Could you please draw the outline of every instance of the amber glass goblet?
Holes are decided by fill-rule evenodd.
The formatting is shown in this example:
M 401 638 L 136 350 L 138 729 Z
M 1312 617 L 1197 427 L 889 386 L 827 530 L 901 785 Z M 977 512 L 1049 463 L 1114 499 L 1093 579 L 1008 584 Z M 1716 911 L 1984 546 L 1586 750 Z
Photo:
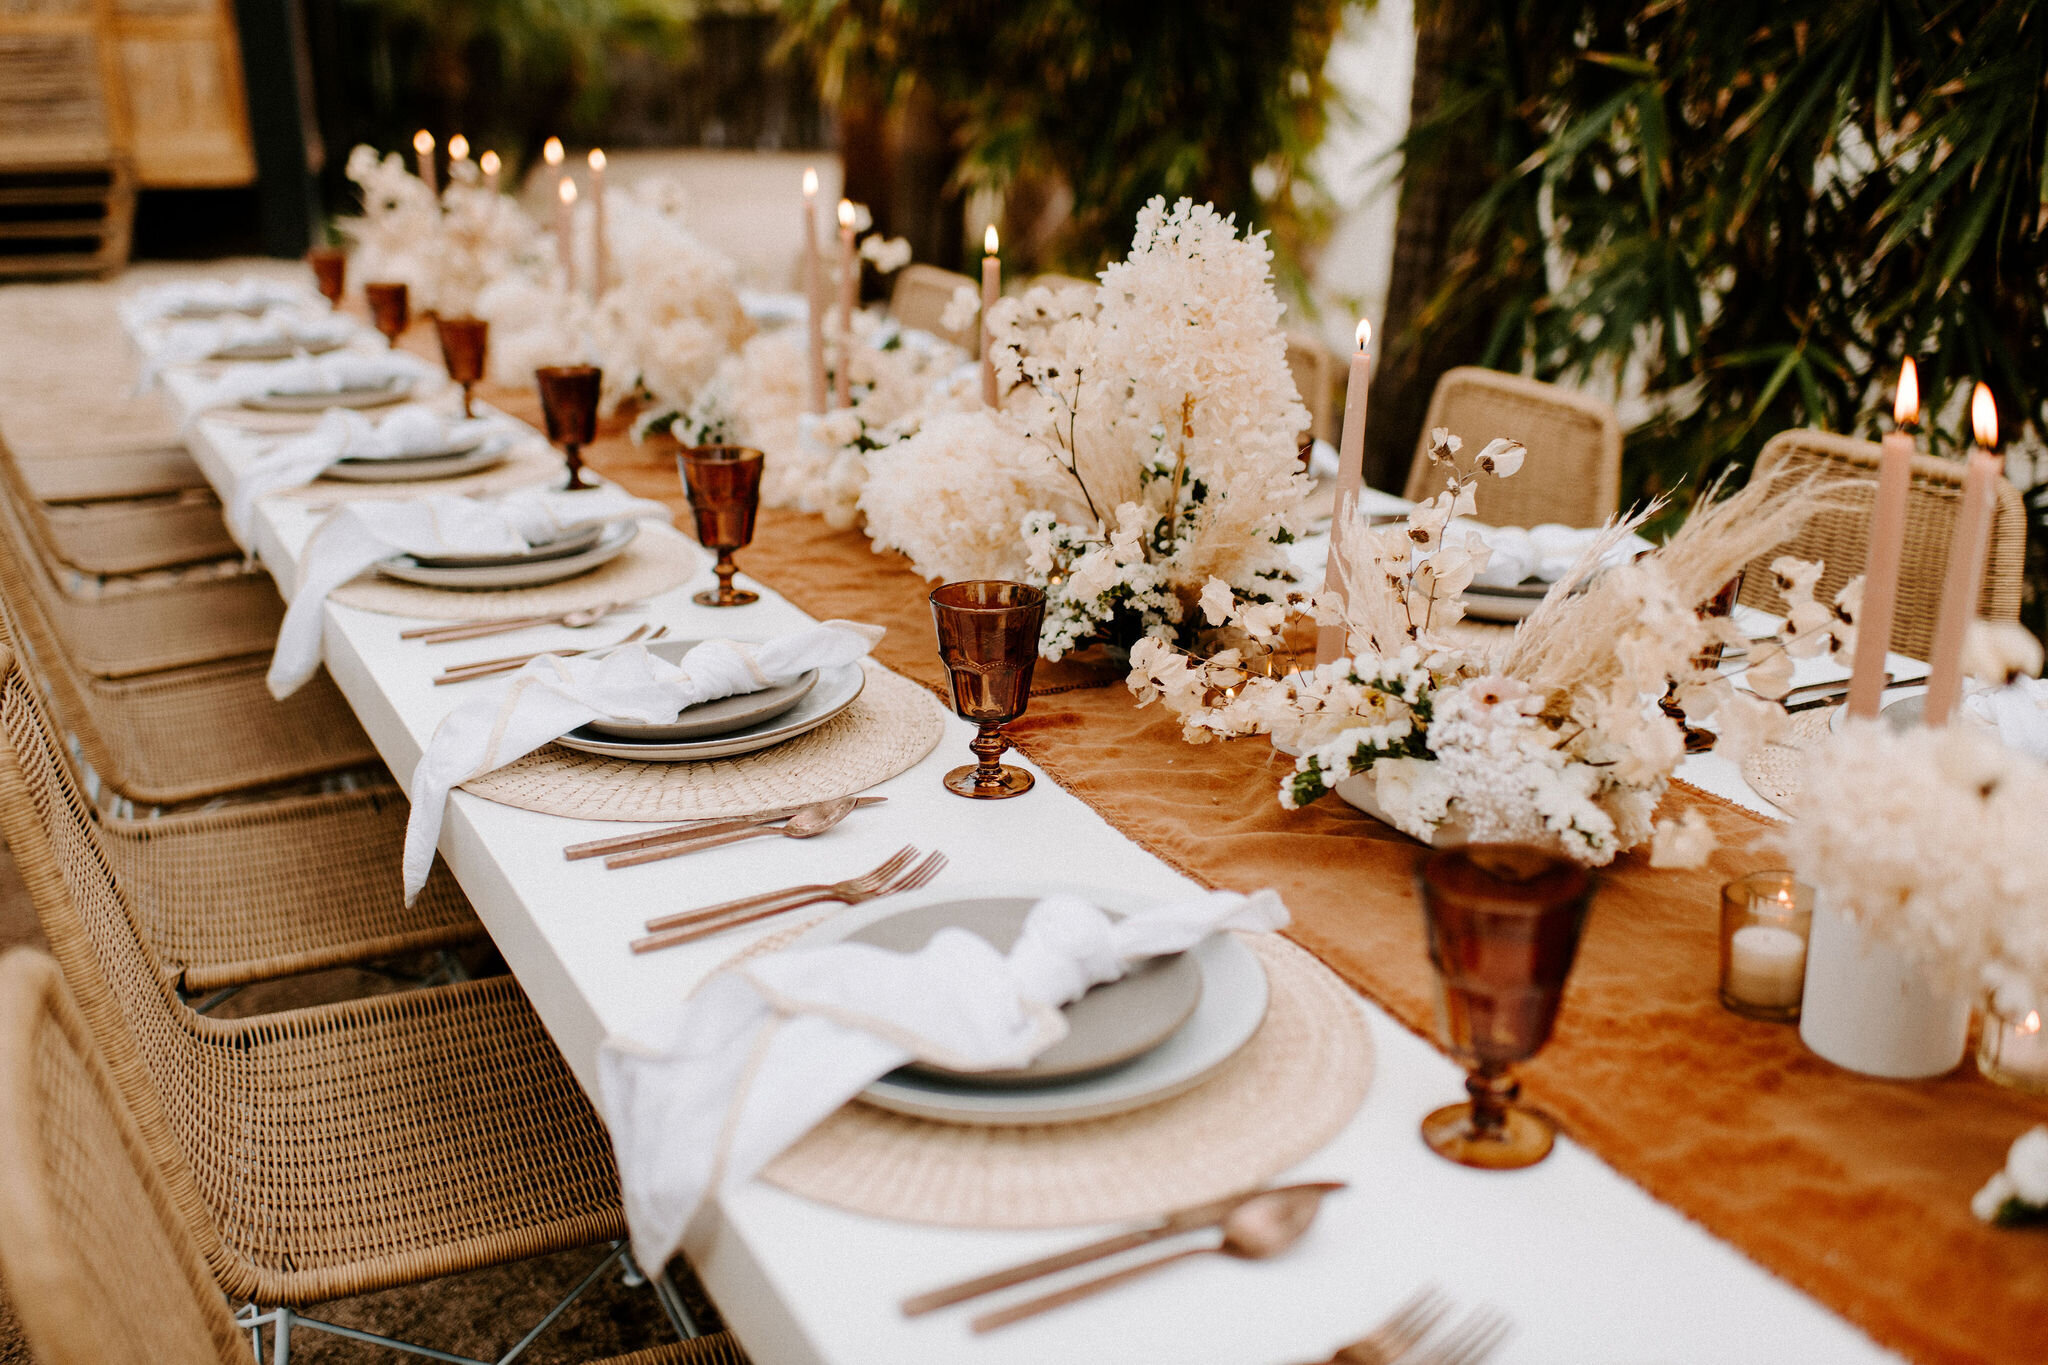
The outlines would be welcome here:
M 1538 1163 L 1551 1151 L 1556 1133 L 1547 1119 L 1514 1104 L 1520 1089 L 1507 1073 L 1512 1064 L 1534 1056 L 1549 1039 L 1595 884 L 1590 872 L 1560 855 L 1531 846 L 1475 844 L 1428 854 L 1417 871 L 1431 960 L 1438 977 L 1440 1015 L 1450 1052 L 1466 1069 L 1469 1100 L 1431 1112 L 1420 1125 L 1425 1142 L 1439 1155 L 1463 1165 L 1489 1169 L 1517 1169 Z
M 435 324 L 446 368 L 452 380 L 461 386 L 463 394 L 463 414 L 465 418 L 473 417 L 472 389 L 484 376 L 488 351 L 488 321 L 472 317 L 447 317 L 436 315 Z
M 584 479 L 581 449 L 593 440 L 603 372 L 596 366 L 541 367 L 535 371 L 549 441 L 563 449 L 568 470 L 567 488 L 578 489 L 596 486 Z
M 340 309 L 344 290 L 346 271 L 346 253 L 342 248 L 331 246 L 316 246 L 308 251 L 306 259 L 314 275 L 318 291 L 329 301 L 331 308 Z
M 942 660 L 949 671 L 956 714 L 980 726 L 971 746 L 979 762 L 947 772 L 943 784 L 958 795 L 982 799 L 1008 798 L 1028 791 L 1035 781 L 1030 773 L 997 761 L 1010 744 L 1000 727 L 1024 714 L 1037 655 L 1045 601 L 1043 590 L 1027 584 L 996 580 L 975 580 L 945 584 L 930 594 Z
M 684 448 L 677 458 L 701 545 L 716 552 L 717 589 L 695 593 L 693 602 L 710 607 L 737 607 L 758 601 L 758 593 L 733 587 L 736 570 L 732 552 L 751 543 L 765 458 L 760 450 L 736 446 L 713 445 Z
M 374 326 L 394 346 L 410 324 L 408 285 L 402 282 L 367 282 L 364 286 L 365 299 L 370 309 Z

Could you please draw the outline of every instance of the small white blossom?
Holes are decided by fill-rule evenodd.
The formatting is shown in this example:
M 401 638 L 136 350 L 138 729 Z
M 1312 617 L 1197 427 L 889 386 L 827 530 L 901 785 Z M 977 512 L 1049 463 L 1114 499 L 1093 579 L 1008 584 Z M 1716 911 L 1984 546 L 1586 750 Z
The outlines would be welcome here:
M 1521 469 L 1527 453 L 1521 442 L 1507 438 L 1496 438 L 1483 448 L 1475 459 L 1476 466 L 1484 472 L 1499 478 L 1510 477 Z
M 940 317 L 940 325 L 946 332 L 956 334 L 966 332 L 980 312 L 981 302 L 978 292 L 970 285 L 962 284 L 955 287 Z
M 1696 809 L 1687 809 L 1678 820 L 1663 820 L 1656 823 L 1650 862 L 1653 868 L 1695 869 L 1704 866 L 1719 843 L 1703 813 Z
M 880 274 L 890 274 L 909 264 L 912 258 L 912 249 L 906 238 L 900 237 L 885 239 L 879 234 L 871 234 L 861 240 L 858 251 L 861 258 L 869 262 Z

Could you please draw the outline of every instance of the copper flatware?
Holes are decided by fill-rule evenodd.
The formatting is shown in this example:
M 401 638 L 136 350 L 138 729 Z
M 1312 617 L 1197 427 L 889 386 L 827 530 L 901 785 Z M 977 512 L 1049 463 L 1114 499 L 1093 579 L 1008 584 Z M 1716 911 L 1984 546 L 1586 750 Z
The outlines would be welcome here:
M 1205 1255 L 1221 1254 L 1244 1260 L 1263 1260 L 1279 1255 L 1293 1246 L 1310 1227 L 1324 1197 L 1332 1190 L 1327 1186 L 1302 1186 L 1264 1191 L 1237 1205 L 1220 1221 L 1221 1241 L 1182 1250 L 974 1318 L 971 1325 L 975 1332 L 984 1333 L 1100 1294 L 1182 1261 Z
M 1496 1310 L 1482 1308 L 1469 1315 L 1437 1342 L 1429 1345 L 1419 1352 L 1401 1358 L 1401 1365 L 1479 1365 L 1494 1353 L 1512 1330 L 1509 1320 Z
M 629 945 L 635 953 L 644 953 L 682 944 L 765 918 L 822 901 L 834 900 L 851 905 L 924 886 L 944 868 L 948 859 L 942 853 L 933 853 L 911 866 L 918 850 L 908 845 L 867 875 L 835 884 L 797 887 L 650 921 L 650 933 Z
M 556 625 L 579 628 L 595 623 L 623 604 L 605 603 L 568 612 L 501 619 L 483 619 L 408 629 L 400 633 L 403 640 L 418 639 L 438 643 L 511 632 L 537 626 Z
M 1339 1349 L 1324 1365 L 1393 1365 L 1437 1326 L 1450 1311 L 1450 1302 L 1433 1286 L 1426 1286 L 1400 1306 L 1366 1336 Z
M 857 799 L 849 797 L 805 806 L 792 814 L 784 824 L 763 824 L 728 832 L 707 833 L 697 838 L 670 842 L 636 850 L 616 853 L 607 858 L 605 865 L 610 870 L 663 860 L 759 837 L 777 836 L 798 839 L 815 837 L 833 828 L 857 808 Z
M 631 850 L 703 835 L 716 834 L 789 818 L 804 807 L 789 806 L 742 817 L 718 817 L 692 820 L 650 831 L 573 844 L 564 848 L 565 859 L 572 861 Z M 888 798 L 873 796 L 854 797 L 856 809 L 885 803 Z
M 611 644 L 582 649 L 537 651 L 523 656 L 512 656 L 470 665 L 451 667 L 433 680 L 436 686 L 468 681 L 514 671 L 535 659 L 550 655 L 559 658 L 604 654 L 635 643 L 647 643 L 664 638 L 669 628 L 664 626 L 649 633 L 649 627 L 643 623 L 627 636 Z
M 1156 1225 L 1125 1232 L 1076 1248 L 1003 1269 L 904 1299 L 901 1308 L 905 1316 L 918 1316 L 1067 1269 L 1141 1247 L 1163 1239 L 1216 1226 L 1236 1208 L 1251 1199 L 1282 1189 L 1310 1189 L 1330 1192 L 1342 1187 L 1340 1183 L 1314 1182 L 1301 1185 L 1251 1190 L 1173 1212 Z

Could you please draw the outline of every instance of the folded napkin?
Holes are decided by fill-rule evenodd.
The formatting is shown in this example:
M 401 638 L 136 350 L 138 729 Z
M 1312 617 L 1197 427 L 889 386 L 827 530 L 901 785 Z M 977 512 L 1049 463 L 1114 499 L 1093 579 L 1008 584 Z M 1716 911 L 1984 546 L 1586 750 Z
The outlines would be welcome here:
M 510 443 L 513 429 L 490 419 L 464 420 L 409 403 L 389 411 L 381 420 L 357 410 L 329 409 L 312 430 L 284 441 L 234 474 L 225 519 L 238 536 L 243 533 L 256 500 L 278 490 L 304 486 L 341 459 L 385 459 L 450 450 L 491 441 Z
M 137 334 L 137 343 L 145 357 L 138 387 L 148 387 L 165 368 L 204 362 L 228 347 L 289 345 L 295 347 L 344 345 L 362 331 L 352 320 L 329 311 L 307 312 L 289 308 L 274 308 L 258 317 L 230 314 L 219 318 L 176 321 Z
M 2001 743 L 2008 748 L 2042 761 L 2048 761 L 2048 679 L 2023 678 L 2003 687 L 1969 690 L 1963 701 L 1964 714 L 1995 727 Z
M 787 949 L 728 965 L 635 1038 L 610 1037 L 599 1053 L 599 1105 L 613 1137 L 634 1253 L 642 1265 L 662 1265 L 678 1247 L 703 1200 L 716 1189 L 746 1180 L 879 1076 L 915 1059 L 961 1071 L 1024 1066 L 1067 1033 L 1060 1007 L 1146 958 L 1187 950 L 1218 930 L 1272 931 L 1290 919 L 1277 893 L 1263 891 L 1250 896 L 1219 891 L 1115 918 L 1073 896 L 1050 896 L 1035 905 L 1007 955 L 962 928 L 943 930 L 914 955 L 853 943 Z
M 1470 520 L 1455 521 L 1445 532 L 1446 543 L 1462 543 L 1467 539 L 1477 539 L 1493 552 L 1486 567 L 1474 576 L 1474 586 L 1502 588 L 1513 587 L 1532 579 L 1549 584 L 1564 576 L 1587 546 L 1604 533 L 1601 528 L 1575 528 L 1549 522 L 1532 528 L 1494 527 Z M 1615 547 L 1606 560 L 1608 564 L 1623 563 L 1653 546 L 1640 536 L 1631 535 Z
M 589 526 L 627 519 L 656 519 L 668 524 L 671 513 L 661 504 L 631 497 L 614 486 L 585 490 L 525 489 L 488 502 L 443 493 L 409 501 L 362 501 L 336 506 L 313 532 L 301 557 L 298 581 L 283 622 L 268 677 L 270 692 L 279 699 L 289 696 L 311 678 L 322 660 L 323 604 L 328 595 L 382 558 L 399 553 L 438 555 L 510 555 Z
M 364 352 L 339 351 L 319 356 L 300 356 L 278 362 L 239 364 L 217 378 L 198 385 L 192 394 L 191 409 L 195 414 L 270 393 L 311 394 L 335 394 L 347 389 L 381 387 L 399 379 L 411 379 L 417 385 L 433 379 L 438 372 L 422 360 L 404 351 Z
M 274 307 L 327 308 L 326 301 L 305 283 L 267 279 L 251 275 L 234 281 L 220 280 L 175 281 L 138 290 L 124 298 L 118 306 L 118 314 L 131 330 L 172 318 L 213 313 L 261 313 Z
M 674 721 L 685 707 L 790 682 L 810 669 L 843 666 L 866 656 L 884 633 L 881 627 L 833 620 L 758 644 L 716 640 L 699 643 L 675 665 L 636 645 L 572 659 L 545 654 L 512 673 L 504 686 L 466 702 L 443 717 L 411 778 L 411 808 L 403 861 L 405 898 L 410 904 L 430 872 L 448 793 L 464 782 L 501 767 L 596 718 L 661 725 Z

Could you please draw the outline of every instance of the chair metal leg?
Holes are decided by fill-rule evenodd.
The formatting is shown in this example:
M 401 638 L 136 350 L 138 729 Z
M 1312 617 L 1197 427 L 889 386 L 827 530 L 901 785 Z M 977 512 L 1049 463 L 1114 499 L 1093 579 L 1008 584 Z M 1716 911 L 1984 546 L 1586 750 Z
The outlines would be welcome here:
M 652 1287 L 659 1303 L 679 1339 L 686 1341 L 697 1339 L 703 1334 L 665 1267 L 651 1276 L 634 1259 L 628 1249 L 625 1259 L 629 1272 L 648 1282 Z

